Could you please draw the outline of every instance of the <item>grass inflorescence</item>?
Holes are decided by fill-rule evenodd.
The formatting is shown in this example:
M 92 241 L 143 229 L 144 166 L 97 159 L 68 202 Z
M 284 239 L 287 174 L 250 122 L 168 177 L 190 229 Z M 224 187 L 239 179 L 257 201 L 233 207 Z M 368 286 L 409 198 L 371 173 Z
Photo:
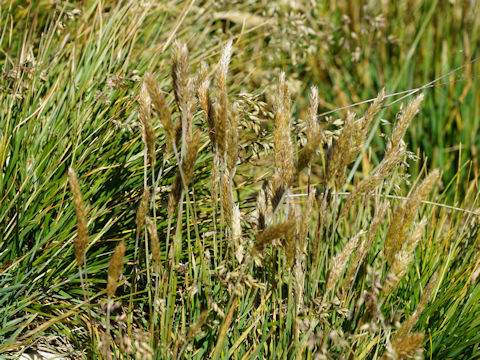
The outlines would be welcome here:
M 204 3 L 96 1 L 27 5 L 11 0 L 0 9 L 2 59 L 0 133 L 0 321 L 0 354 L 13 357 L 37 348 L 53 336 L 67 344 L 52 351 L 66 358 L 205 359 L 335 359 L 474 358 L 480 356 L 479 289 L 480 262 L 477 145 L 473 136 L 478 128 L 478 96 L 474 74 L 478 18 L 465 16 L 463 38 L 450 35 L 445 39 L 466 53 L 458 58 L 446 43 L 441 61 L 429 56 L 415 64 L 425 51 L 438 52 L 438 32 L 459 30 L 454 20 L 479 8 L 473 4 L 451 2 L 440 10 L 437 1 L 410 4 L 423 15 L 409 20 L 405 6 L 385 3 L 377 10 L 368 2 L 327 2 L 314 8 L 304 1 L 261 8 L 254 2 Z M 414 90 L 461 64 L 464 88 L 453 82 Z M 367 107 L 350 105 L 370 99 Z M 391 99 L 399 89 L 413 89 Z

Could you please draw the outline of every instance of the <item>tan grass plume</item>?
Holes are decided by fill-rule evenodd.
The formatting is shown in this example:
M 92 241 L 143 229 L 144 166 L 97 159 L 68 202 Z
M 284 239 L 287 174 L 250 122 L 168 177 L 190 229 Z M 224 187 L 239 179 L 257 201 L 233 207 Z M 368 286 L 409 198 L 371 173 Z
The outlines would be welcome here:
M 77 262 L 78 266 L 83 266 L 85 259 L 85 253 L 86 247 L 88 243 L 87 218 L 87 211 L 86 207 L 84 203 L 77 176 L 75 172 L 72 168 L 69 168 L 68 173 L 68 177 L 70 185 L 73 195 L 74 202 L 74 206 L 77 218 L 77 235 L 74 241 L 75 251 L 75 255 Z
M 290 108 L 290 95 L 285 77 L 285 73 L 281 72 L 277 86 L 276 97 L 274 107 L 275 126 L 274 127 L 274 156 L 275 170 L 278 175 L 278 178 L 283 184 L 285 188 L 290 181 L 293 174 L 293 147 L 291 137 Z
M 142 197 L 139 204 L 136 215 L 136 230 L 138 234 L 140 232 L 145 221 L 145 218 L 147 214 L 148 210 L 148 203 L 150 199 L 150 191 L 149 187 L 146 187 L 143 192 Z
M 154 260 L 159 266 L 161 263 L 161 254 L 160 245 L 158 237 L 158 233 L 156 228 L 152 220 L 148 217 L 147 216 L 146 221 L 146 222 L 150 237 L 150 241 L 152 254 Z
M 167 104 L 165 98 L 161 92 L 158 83 L 151 74 L 147 73 L 144 79 L 148 93 L 150 97 L 155 110 L 160 121 L 163 127 L 166 134 L 167 139 L 168 149 L 171 150 L 176 143 L 176 128 L 173 122 L 171 113 L 170 109 Z
M 117 288 L 117 284 L 118 280 L 122 274 L 123 263 L 124 259 L 125 249 L 125 243 L 122 239 L 116 247 L 113 254 L 109 264 L 108 276 L 107 287 L 107 294 L 109 298 L 112 298 L 115 294 Z
M 140 126 L 142 134 L 142 138 L 146 147 L 149 158 L 152 165 L 154 165 L 156 156 L 155 153 L 155 132 L 154 132 L 151 114 L 151 100 L 147 90 L 146 84 L 143 83 L 140 90 L 139 103 L 139 114 Z
M 217 76 L 217 101 L 215 122 L 216 120 L 215 129 L 215 133 L 219 156 L 223 157 L 226 150 L 228 118 L 228 103 L 227 80 L 228 69 L 231 57 L 232 45 L 231 39 L 224 48 L 219 62 Z
M 343 249 L 341 253 L 335 256 L 332 260 L 329 274 L 326 286 L 326 294 L 333 289 L 337 283 L 341 275 L 345 269 L 348 261 L 353 251 L 357 246 L 360 239 L 365 233 L 364 231 L 360 231 L 347 242 Z
M 440 171 L 436 168 L 427 176 L 410 197 L 398 206 L 392 217 L 392 222 L 389 228 L 386 238 L 384 252 L 390 264 L 401 247 L 408 231 L 417 213 L 421 203 L 432 189 L 440 175 Z

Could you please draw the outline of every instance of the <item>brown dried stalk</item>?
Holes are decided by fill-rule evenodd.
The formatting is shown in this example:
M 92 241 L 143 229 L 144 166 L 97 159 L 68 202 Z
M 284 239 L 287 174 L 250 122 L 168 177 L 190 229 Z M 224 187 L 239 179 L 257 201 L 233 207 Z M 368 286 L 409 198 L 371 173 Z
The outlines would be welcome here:
M 84 264 L 85 258 L 85 252 L 88 241 L 87 222 L 87 210 L 84 204 L 77 176 L 75 172 L 72 168 L 69 168 L 68 173 L 68 177 L 70 185 L 73 195 L 74 202 L 74 206 L 77 218 L 77 235 L 74 242 L 75 250 L 75 255 L 77 263 L 80 267 Z
M 115 293 L 117 286 L 117 282 L 120 277 L 122 273 L 123 263 L 125 251 L 125 244 L 123 240 L 121 240 L 116 247 L 113 254 L 109 264 L 108 276 L 107 287 L 107 294 L 110 299 L 115 295 Z

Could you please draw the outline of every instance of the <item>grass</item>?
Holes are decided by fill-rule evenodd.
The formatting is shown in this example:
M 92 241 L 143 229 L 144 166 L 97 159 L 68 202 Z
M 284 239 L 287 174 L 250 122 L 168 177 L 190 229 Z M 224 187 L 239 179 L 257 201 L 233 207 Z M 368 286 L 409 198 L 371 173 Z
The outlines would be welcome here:
M 11 0 L 0 7 L 0 105 L 0 356 L 12 359 L 54 336 L 65 339 L 70 358 L 248 359 L 405 358 L 416 356 L 434 359 L 473 359 L 480 355 L 479 323 L 478 142 L 478 4 L 435 0 L 373 6 L 368 2 L 275 3 L 261 6 L 254 2 L 112 2 L 90 1 L 74 3 L 26 2 Z M 80 262 L 76 223 L 85 211 L 88 235 L 84 268 Z M 86 210 L 79 212 L 68 179 L 69 167 L 76 173 Z M 437 78 L 436 86 L 422 89 L 423 101 L 388 94 L 421 87 Z M 377 99 L 377 106 L 367 104 L 336 110 L 369 99 Z M 146 213 L 137 209 L 147 186 Z M 377 96 L 384 87 L 387 97 Z

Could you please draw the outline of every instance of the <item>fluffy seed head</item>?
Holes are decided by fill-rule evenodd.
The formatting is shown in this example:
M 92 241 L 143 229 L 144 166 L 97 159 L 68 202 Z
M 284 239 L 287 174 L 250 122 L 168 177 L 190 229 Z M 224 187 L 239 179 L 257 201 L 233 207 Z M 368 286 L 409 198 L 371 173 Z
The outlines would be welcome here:
M 254 250 L 257 252 L 261 252 L 264 248 L 267 245 L 276 239 L 288 237 L 295 232 L 296 226 L 296 219 L 292 219 L 269 227 L 262 232 L 258 235 L 255 243 Z
M 385 97 L 386 92 L 384 87 L 380 92 L 377 97 L 368 109 L 365 115 L 363 123 L 363 127 L 368 129 L 369 126 L 372 122 L 375 116 L 379 111 L 381 108 L 381 106 Z
M 217 145 L 219 154 L 223 157 L 226 150 L 226 143 L 227 139 L 226 136 L 228 124 L 228 105 L 227 80 L 228 67 L 231 59 L 232 41 L 229 41 L 226 45 L 219 61 L 217 77 L 217 84 L 218 88 L 217 93 L 217 97 L 216 118 L 215 116 L 216 123 L 215 125 Z
M 293 172 L 293 147 L 291 137 L 290 110 L 290 96 L 287 84 L 285 78 L 285 73 L 281 72 L 279 79 L 274 107 L 275 124 L 274 131 L 275 170 L 284 184 L 285 189 L 292 178 Z
M 155 162 L 155 134 L 153 129 L 153 125 L 151 115 L 151 100 L 148 94 L 147 88 L 145 83 L 143 83 L 140 90 L 139 105 L 139 117 L 142 136 L 152 166 Z
M 391 138 L 387 146 L 387 153 L 393 151 L 398 151 L 396 150 L 403 138 L 407 129 L 415 115 L 419 112 L 421 104 L 424 98 L 423 94 L 420 94 L 410 102 L 404 112 L 403 112 L 393 130 Z
M 421 203 L 429 193 L 440 176 L 439 170 L 435 169 L 427 176 L 410 197 L 410 198 L 398 206 L 393 216 L 391 224 L 386 238 L 384 250 L 387 257 L 388 262 L 391 263 L 395 255 L 401 247 L 408 231 L 417 213 Z
M 109 264 L 108 276 L 107 287 L 107 294 L 109 298 L 114 297 L 117 286 L 117 282 L 120 277 L 122 273 L 123 263 L 125 251 L 125 244 L 123 240 L 121 240 L 116 247 L 113 254 Z
M 341 253 L 336 256 L 332 259 L 332 263 L 326 286 L 326 291 L 327 293 L 334 288 L 337 282 L 344 270 L 349 259 L 351 254 L 356 247 L 358 243 L 360 238 L 364 235 L 365 231 L 361 231 L 347 242 L 343 249 Z
M 185 43 L 180 43 L 179 41 L 175 41 L 172 46 L 172 77 L 176 103 L 179 107 L 181 112 L 187 112 L 188 110 L 187 105 L 191 96 L 190 97 L 189 71 L 190 73 L 189 64 L 189 56 L 188 49 Z
M 402 158 L 406 148 L 404 143 L 401 143 L 396 152 L 387 153 L 380 163 L 372 172 L 369 176 L 361 181 L 347 199 L 347 200 L 341 211 L 340 218 L 342 218 L 346 215 L 353 204 L 363 195 L 367 195 L 373 191 L 391 172 Z
M 205 113 L 206 118 L 208 127 L 208 133 L 213 146 L 217 145 L 216 144 L 215 129 L 216 120 L 215 115 L 215 111 L 211 100 L 210 93 L 210 82 L 207 78 L 205 81 L 200 84 L 198 92 L 199 100 L 200 104 L 202 108 Z
M 160 244 L 159 242 L 157 230 L 153 222 L 150 218 L 147 218 L 146 221 L 150 237 L 150 239 L 151 249 L 154 261 L 159 265 L 160 265 L 161 261 L 161 257 Z
M 317 115 L 318 111 L 318 88 L 312 85 L 310 93 L 310 104 L 308 109 L 306 121 L 307 127 L 307 142 L 309 142 L 315 138 L 318 131 Z
M 136 229 L 138 234 L 140 232 L 144 223 L 145 219 L 148 209 L 148 202 L 150 198 L 150 190 L 148 186 L 147 188 L 145 188 L 136 213 L 136 224 L 137 228 Z
M 69 168 L 68 173 L 68 178 L 73 196 L 74 202 L 74 206 L 77 218 L 77 236 L 74 241 L 75 251 L 75 255 L 78 265 L 81 266 L 83 265 L 85 258 L 85 250 L 88 242 L 87 221 L 87 210 L 84 204 L 83 199 L 78 181 L 77 176 L 75 172 L 72 168 Z
M 171 150 L 173 145 L 176 141 L 175 127 L 172 118 L 170 109 L 167 104 L 163 95 L 161 92 L 157 82 L 152 75 L 147 73 L 145 76 L 145 82 L 147 90 L 156 112 L 164 128 L 166 134 L 169 150 Z
M 238 262 L 242 264 L 244 257 L 244 245 L 242 239 L 241 218 L 241 214 L 238 205 L 234 204 L 232 212 L 232 239 L 234 244 L 234 248 L 235 256 Z
M 375 239 L 375 237 L 380 226 L 384 222 L 384 218 L 388 208 L 389 204 L 388 202 L 385 202 L 378 210 L 375 215 L 371 222 L 371 224 L 367 234 L 365 238 L 355 252 L 351 263 L 349 267 L 344 281 L 342 285 L 343 293 L 347 292 L 356 275 L 358 269 L 362 261 L 370 250 Z
M 172 186 L 172 189 L 169 198 L 168 209 L 168 213 L 171 218 L 181 198 L 184 187 L 189 185 L 192 179 L 193 174 L 196 160 L 197 159 L 200 140 L 200 136 L 198 132 L 194 132 L 191 136 L 187 134 L 186 155 L 181 164 L 179 170 Z
M 424 333 L 413 333 L 407 335 L 403 338 L 392 341 L 391 348 L 392 352 L 391 357 L 398 359 L 402 359 L 414 357 L 421 350 L 421 346 L 423 342 L 424 338 Z

